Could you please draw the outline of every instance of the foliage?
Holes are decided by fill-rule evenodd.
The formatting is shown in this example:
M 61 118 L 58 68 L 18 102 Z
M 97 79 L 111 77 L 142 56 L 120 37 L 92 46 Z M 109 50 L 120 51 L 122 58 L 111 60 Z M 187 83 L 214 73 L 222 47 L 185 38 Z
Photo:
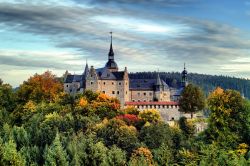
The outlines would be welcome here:
M 162 120 L 160 114 L 158 110 L 152 109 L 147 109 L 149 110 L 144 110 L 139 113 L 139 118 L 141 118 L 145 123 L 148 122 L 152 123 L 161 121 Z
M 193 118 L 193 113 L 195 113 L 202 110 L 205 106 L 205 100 L 204 95 L 200 88 L 197 86 L 191 84 L 187 85 L 182 92 L 179 101 L 179 107 L 180 107 L 179 111 L 187 113 L 191 113 L 191 118 Z
M 249 107 L 246 107 L 246 104 L 239 92 L 232 90 L 225 90 L 218 88 L 212 92 L 208 98 L 208 106 L 211 111 L 209 119 L 209 126 L 206 132 L 207 138 L 212 141 L 214 140 L 221 143 L 223 146 L 228 147 L 228 146 L 236 148 L 238 144 L 244 142 L 248 142 L 249 131 L 250 109 Z
M 171 131 L 168 125 L 164 123 L 154 123 L 145 126 L 141 129 L 139 137 L 142 142 L 144 143 L 151 149 L 159 148 L 162 144 L 165 144 L 169 146 L 170 148 L 172 145 L 172 138 Z
M 49 70 L 44 73 L 39 75 L 40 74 L 36 74 L 32 77 L 31 77 L 21 85 L 17 92 L 17 96 L 19 101 L 24 103 L 30 100 L 34 101 L 35 102 L 47 101 L 48 102 L 56 100 L 58 93 L 62 91 L 63 90 L 63 86 L 62 85 Z
M 137 115 L 127 114 L 123 114 L 125 115 L 120 115 L 115 118 L 125 121 L 127 124 L 128 125 L 132 125 L 136 126 L 136 125 L 139 121 L 139 119 Z
M 63 92 L 53 74 L 47 73 L 48 74 L 37 75 L 37 74 L 22 84 L 20 89 L 16 92 L 7 84 L 0 82 L 0 165 L 74 165 L 78 166 L 85 165 L 101 166 L 114 165 L 129 166 L 172 165 L 250 165 L 250 153 L 249 149 L 250 141 L 250 102 L 243 99 L 239 92 L 218 88 L 210 94 L 207 101 L 210 114 L 208 119 L 191 119 L 182 118 L 171 127 L 161 119 L 158 111 L 154 110 L 145 110 L 140 112 L 138 109 L 132 107 L 126 108 L 121 108 L 118 100 L 99 93 L 89 91 L 85 91 L 81 94 L 71 96 Z M 194 122 L 208 122 L 208 128 L 204 132 L 198 133 L 194 133 Z M 171 83 L 178 87 L 178 80 Z M 46 83 L 46 79 L 51 80 Z
M 187 120 L 187 118 L 185 117 L 181 117 L 178 122 L 179 122 L 179 126 L 182 131 L 186 137 L 190 137 L 194 135 L 195 133 L 195 127 L 193 123 L 192 125 L 192 122 Z
M 3 108 L 5 108 L 7 111 L 12 112 L 16 105 L 16 101 L 15 103 L 16 97 L 13 91 L 11 86 L 9 84 L 5 84 L 1 83 L 0 86 L 0 109 Z
M 148 165 L 152 165 L 153 163 L 153 156 L 151 152 L 148 148 L 142 147 L 138 147 L 140 148 L 135 149 L 132 154 L 131 158 L 132 162 L 134 160 L 139 160 L 140 162 L 140 159 L 145 159 L 146 164 Z
M 44 156 L 45 160 L 45 166 L 54 166 L 56 165 L 67 166 L 68 164 L 66 151 L 64 150 L 60 141 L 59 134 L 57 134 L 53 142 L 49 147 L 45 148 Z

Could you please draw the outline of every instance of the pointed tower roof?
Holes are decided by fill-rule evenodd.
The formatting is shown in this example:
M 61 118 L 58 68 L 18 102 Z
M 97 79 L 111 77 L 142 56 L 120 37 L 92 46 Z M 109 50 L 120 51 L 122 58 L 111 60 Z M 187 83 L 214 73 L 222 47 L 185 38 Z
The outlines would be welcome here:
M 162 85 L 162 83 L 161 79 L 159 75 L 159 71 L 158 70 L 157 77 L 156 85 Z
M 85 76 L 86 78 L 87 73 L 88 75 L 89 69 L 88 64 L 86 59 L 86 65 L 85 66 L 84 73 L 83 73 Z
M 114 54 L 112 44 L 112 33 L 114 32 L 110 32 L 111 36 L 111 41 L 110 45 L 109 56 L 114 56 Z
M 105 66 L 105 67 L 109 69 L 113 69 L 118 70 L 118 67 L 115 61 L 114 60 L 114 54 L 112 44 L 112 33 L 114 32 L 110 32 L 111 36 L 111 40 L 110 47 L 108 55 L 108 61 Z

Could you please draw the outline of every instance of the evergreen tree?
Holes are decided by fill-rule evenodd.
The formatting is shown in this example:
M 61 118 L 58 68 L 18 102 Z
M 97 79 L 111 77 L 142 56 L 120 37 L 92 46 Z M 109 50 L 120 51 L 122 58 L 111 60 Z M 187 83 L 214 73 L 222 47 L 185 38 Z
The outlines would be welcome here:
M 190 84 L 186 87 L 185 87 L 181 94 L 181 96 L 179 100 L 179 107 L 180 107 L 179 111 L 192 114 L 191 115 L 191 118 L 193 118 L 193 113 L 195 113 L 202 110 L 205 106 L 205 98 L 203 93 L 201 89 L 197 86 Z
M 59 134 L 57 133 L 55 138 L 53 142 L 49 147 L 45 148 L 44 157 L 45 162 L 45 166 L 56 166 L 58 165 L 63 166 L 67 166 L 68 164 L 67 158 L 67 154 L 63 147 L 62 148 L 62 143 L 61 145 Z

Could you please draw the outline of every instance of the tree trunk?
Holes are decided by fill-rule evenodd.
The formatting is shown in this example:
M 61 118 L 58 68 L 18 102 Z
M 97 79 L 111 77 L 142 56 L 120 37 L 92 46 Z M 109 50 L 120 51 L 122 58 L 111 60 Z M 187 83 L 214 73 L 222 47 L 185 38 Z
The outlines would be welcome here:
M 191 119 L 193 119 L 193 112 L 191 112 Z

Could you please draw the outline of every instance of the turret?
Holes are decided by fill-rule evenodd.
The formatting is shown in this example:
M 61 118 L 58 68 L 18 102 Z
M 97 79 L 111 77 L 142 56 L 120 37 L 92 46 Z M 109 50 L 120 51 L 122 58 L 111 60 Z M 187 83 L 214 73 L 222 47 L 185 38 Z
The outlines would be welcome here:
M 83 75 L 84 75 L 84 78 L 85 80 L 89 72 L 89 69 L 87 61 L 86 62 L 86 63 Z
M 108 61 L 105 66 L 105 67 L 111 71 L 118 71 L 118 67 L 114 59 L 114 54 L 112 44 L 112 32 L 110 32 L 111 36 L 111 40 L 109 53 L 108 54 Z
M 184 65 L 184 69 L 181 74 L 182 76 L 181 81 L 181 85 L 182 87 L 186 87 L 188 84 L 187 75 L 188 73 L 185 66 L 185 62 Z

